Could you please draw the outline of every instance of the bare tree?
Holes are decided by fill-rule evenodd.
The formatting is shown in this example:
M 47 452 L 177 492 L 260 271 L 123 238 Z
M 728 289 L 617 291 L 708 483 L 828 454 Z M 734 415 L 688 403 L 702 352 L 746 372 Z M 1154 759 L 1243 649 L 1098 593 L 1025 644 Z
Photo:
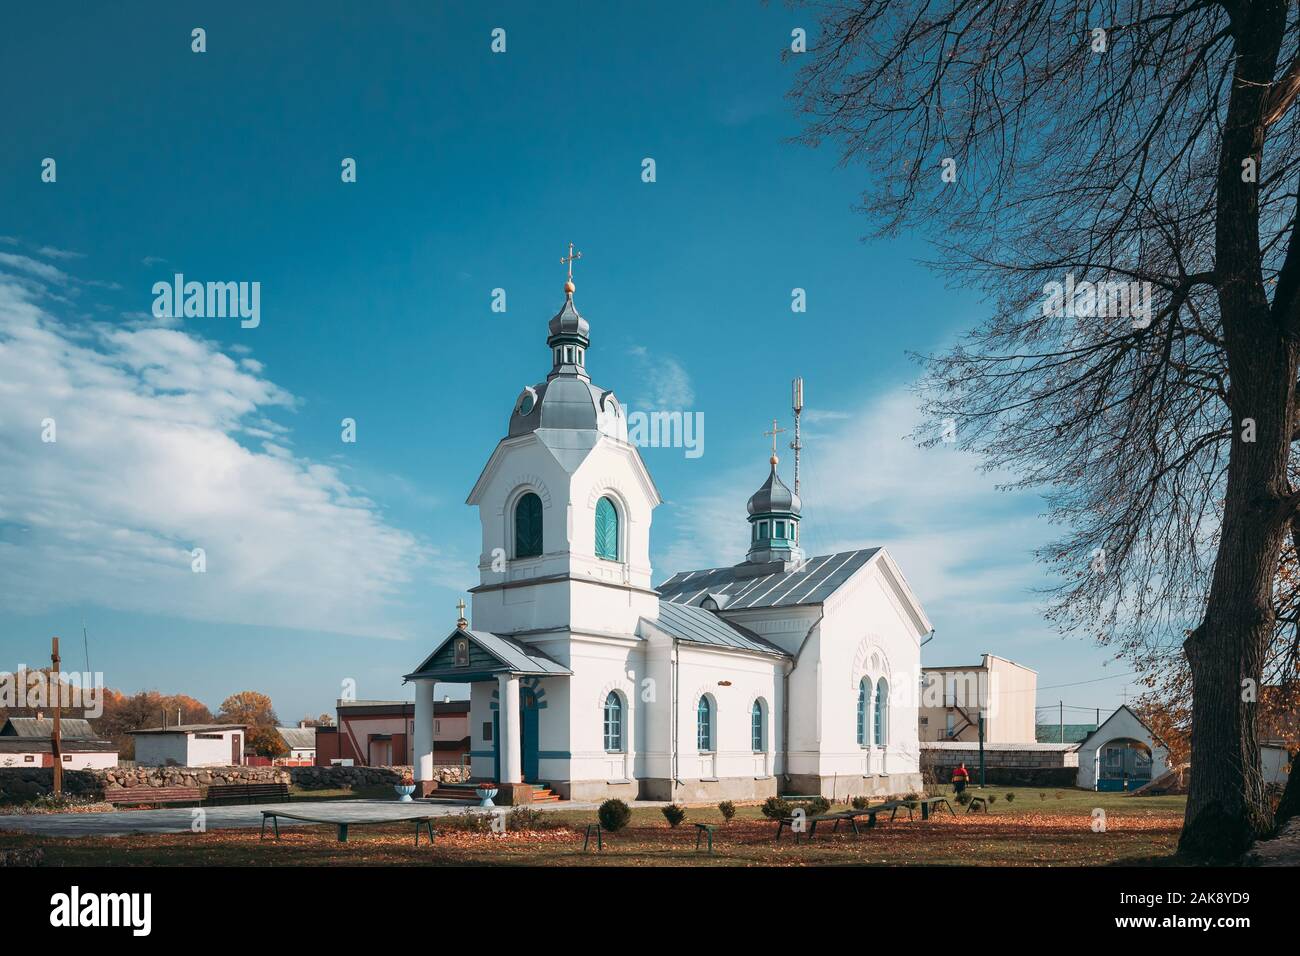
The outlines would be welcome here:
M 1193 680 L 1192 772 L 1181 850 L 1217 859 L 1235 856 L 1272 824 L 1260 776 L 1254 696 L 1275 624 L 1273 598 L 1280 554 L 1300 501 L 1287 476 L 1297 419 L 1295 406 L 1300 310 L 1300 243 L 1296 243 L 1300 7 L 1292 0 L 832 0 L 817 5 L 821 27 L 792 94 L 807 118 L 806 142 L 837 142 L 845 162 L 866 164 L 871 174 L 863 205 L 885 237 L 914 228 L 936 240 L 935 263 L 990 294 L 992 316 L 944 354 L 928 359 L 921 387 L 935 429 L 954 418 L 961 443 L 1045 494 L 1066 535 L 1041 555 L 1063 575 L 1049 613 L 1065 630 L 1089 633 L 1126 655 L 1159 654 L 1180 643 Z

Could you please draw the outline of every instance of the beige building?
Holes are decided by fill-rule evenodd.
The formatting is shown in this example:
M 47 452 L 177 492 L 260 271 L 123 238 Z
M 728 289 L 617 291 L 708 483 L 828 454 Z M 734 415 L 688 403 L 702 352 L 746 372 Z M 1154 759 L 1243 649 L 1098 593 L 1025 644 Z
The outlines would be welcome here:
M 922 667 L 922 699 L 918 714 L 920 741 L 979 741 L 978 720 L 982 710 L 985 720 L 984 738 L 987 743 L 1014 744 L 1035 742 L 1035 716 L 1037 673 L 1012 661 L 985 653 L 977 666 Z

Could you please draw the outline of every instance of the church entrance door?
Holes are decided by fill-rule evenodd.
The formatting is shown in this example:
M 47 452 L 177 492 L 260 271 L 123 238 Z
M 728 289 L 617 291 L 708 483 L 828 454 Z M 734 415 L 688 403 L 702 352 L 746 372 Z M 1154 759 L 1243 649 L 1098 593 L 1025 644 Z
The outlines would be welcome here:
M 521 715 L 521 765 L 523 781 L 533 783 L 539 783 L 539 712 L 535 693 L 529 689 L 520 693 Z

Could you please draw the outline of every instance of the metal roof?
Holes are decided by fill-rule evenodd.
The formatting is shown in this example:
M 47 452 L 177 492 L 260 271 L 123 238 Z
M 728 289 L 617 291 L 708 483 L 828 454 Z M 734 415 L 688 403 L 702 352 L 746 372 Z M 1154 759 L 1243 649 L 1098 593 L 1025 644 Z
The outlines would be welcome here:
M 698 607 L 664 602 L 659 605 L 659 618 L 652 623 L 682 641 L 693 644 L 725 647 L 770 655 L 789 656 L 783 649 L 748 630 L 726 621 L 712 612 Z
M 673 576 L 658 587 L 661 600 L 678 605 L 697 605 L 709 593 L 721 593 L 730 596 L 724 610 L 731 611 L 747 608 L 784 607 L 822 603 L 876 555 L 881 549 L 870 548 L 810 558 L 795 570 L 750 577 L 739 576 L 743 566 L 683 572 Z
M 164 727 L 145 728 L 129 731 L 130 734 L 159 734 L 216 732 L 246 729 L 247 725 L 243 724 L 181 724 Z
M 0 754 L 9 753 L 52 753 L 52 740 L 48 738 L 22 737 L 0 737 Z M 73 738 L 60 741 L 60 750 L 64 753 L 118 753 L 118 746 L 111 741 L 97 739 Z
M 316 728 L 312 727 L 307 728 L 293 727 L 277 727 L 276 730 L 283 741 L 290 749 L 314 749 L 316 745 Z
M 12 736 L 28 738 L 52 738 L 54 721 L 47 717 L 10 717 L 0 731 L 0 736 L 8 737 Z M 81 718 L 60 718 L 60 739 L 84 738 L 93 739 L 97 737 L 88 720 Z
M 464 634 L 477 642 L 482 648 L 502 662 L 503 667 L 496 669 L 514 673 L 547 676 L 571 676 L 572 672 L 561 664 L 540 651 L 512 638 L 487 632 L 461 628 L 454 631 L 441 641 L 413 673 L 405 675 L 404 679 L 414 679 L 426 676 L 425 669 L 433 658 L 456 634 Z M 445 669 L 440 669 L 435 672 L 429 672 L 430 676 L 447 673 Z

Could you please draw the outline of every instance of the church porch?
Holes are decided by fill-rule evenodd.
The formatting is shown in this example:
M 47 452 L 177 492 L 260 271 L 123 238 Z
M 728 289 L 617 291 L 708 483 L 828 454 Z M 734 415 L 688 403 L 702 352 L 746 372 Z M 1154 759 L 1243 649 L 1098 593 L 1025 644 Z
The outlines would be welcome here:
M 428 797 L 437 786 L 433 766 L 434 696 L 437 683 L 462 683 L 471 685 L 471 776 L 474 781 L 491 781 L 499 785 L 498 803 L 530 802 L 533 791 L 556 777 L 567 778 L 567 753 L 543 749 L 545 713 L 548 709 L 547 691 L 561 691 L 571 673 L 567 668 L 540 652 L 506 636 L 457 627 L 416 670 L 404 678 L 415 684 L 414 772 L 418 795 Z M 568 798 L 557 785 L 556 792 Z

